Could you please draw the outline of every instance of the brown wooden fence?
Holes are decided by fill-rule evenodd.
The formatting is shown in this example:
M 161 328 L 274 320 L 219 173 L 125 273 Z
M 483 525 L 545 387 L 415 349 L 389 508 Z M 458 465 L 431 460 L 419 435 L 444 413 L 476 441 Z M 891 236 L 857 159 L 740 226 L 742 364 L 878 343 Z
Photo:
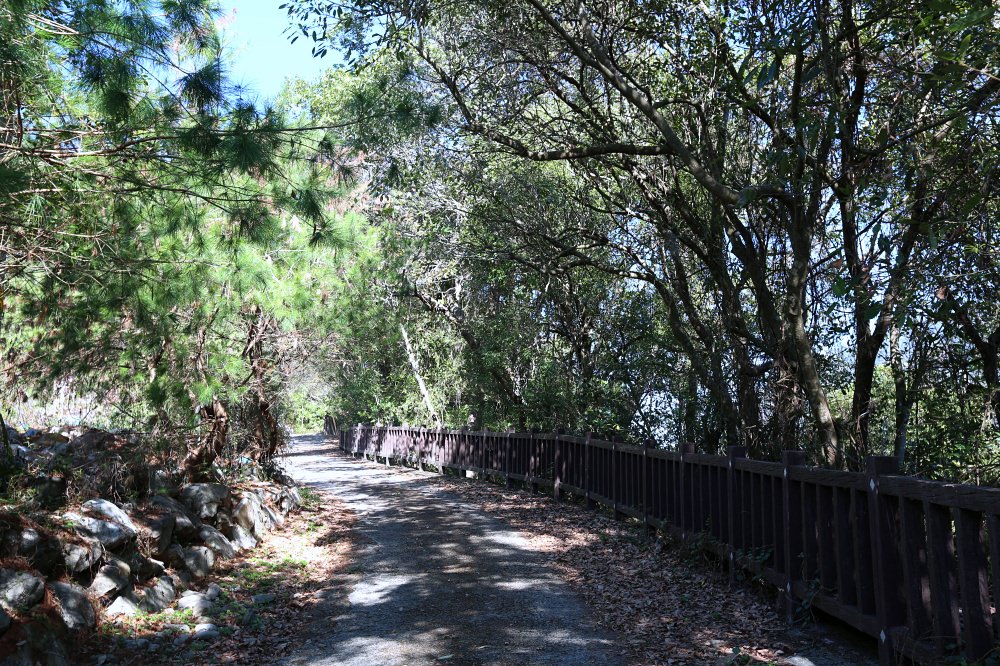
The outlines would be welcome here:
M 568 492 L 651 526 L 674 532 L 684 540 L 698 534 L 701 541 L 731 563 L 730 570 L 747 569 L 783 590 L 789 617 L 805 605 L 817 608 L 878 639 L 881 663 L 898 663 L 900 654 L 923 664 L 941 663 L 951 656 L 972 661 L 1000 660 L 1000 543 L 1000 489 L 934 482 L 898 475 L 898 460 L 887 457 L 869 457 L 865 474 L 806 467 L 801 451 L 785 451 L 782 463 L 748 460 L 742 447 L 731 447 L 728 456 L 696 454 L 690 448 L 677 452 L 554 433 L 481 432 L 357 425 L 339 433 L 343 451 L 424 465 L 498 475 L 560 494 Z

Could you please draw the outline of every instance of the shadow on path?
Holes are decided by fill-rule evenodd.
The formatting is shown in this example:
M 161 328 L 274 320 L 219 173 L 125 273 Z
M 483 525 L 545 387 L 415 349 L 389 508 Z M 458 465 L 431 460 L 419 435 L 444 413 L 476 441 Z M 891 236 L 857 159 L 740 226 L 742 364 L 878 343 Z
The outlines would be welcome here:
M 299 482 L 336 495 L 358 514 L 356 563 L 347 603 L 332 598 L 312 609 L 311 625 L 299 650 L 286 661 L 293 664 L 359 666 L 417 664 L 624 664 L 613 637 L 593 624 L 583 603 L 528 545 L 524 536 L 429 483 L 429 476 L 401 468 L 388 469 L 344 455 L 323 436 L 297 436 L 284 460 L 288 472 Z

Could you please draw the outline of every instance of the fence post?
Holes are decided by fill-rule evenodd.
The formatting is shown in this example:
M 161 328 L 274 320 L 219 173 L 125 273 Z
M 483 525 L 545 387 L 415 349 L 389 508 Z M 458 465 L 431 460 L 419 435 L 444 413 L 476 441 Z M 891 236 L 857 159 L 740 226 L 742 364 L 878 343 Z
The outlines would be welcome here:
M 615 520 L 624 520 L 627 516 L 618 509 L 619 502 L 619 496 L 622 488 L 620 467 L 618 463 L 618 446 L 622 439 L 617 435 L 612 437 L 611 471 L 612 473 L 612 500 L 613 516 Z
M 486 428 L 482 428 L 480 440 L 481 447 L 480 456 L 480 474 L 479 478 L 486 479 L 487 477 L 486 471 L 487 467 L 487 444 L 489 440 L 489 430 Z
M 648 536 L 654 536 L 656 531 L 655 526 L 651 525 L 649 521 L 649 509 L 652 503 L 650 498 L 652 487 L 649 479 L 650 473 L 650 469 L 648 453 L 649 448 L 655 446 L 655 442 L 649 438 L 643 439 L 642 476 L 641 488 L 642 496 L 642 509 L 643 523 Z
M 532 493 L 537 493 L 538 489 L 538 484 L 536 480 L 539 464 L 536 448 L 537 444 L 534 429 L 528 431 L 528 450 L 530 451 L 529 466 L 529 486 Z
M 785 570 L 785 597 L 786 619 L 790 622 L 794 621 L 798 603 L 794 590 L 795 583 L 801 579 L 801 565 L 800 558 L 803 548 L 802 515 L 801 508 L 801 487 L 789 477 L 793 467 L 799 467 L 805 465 L 805 455 L 803 451 L 787 450 L 782 453 L 783 470 L 782 481 L 783 507 L 785 528 L 784 532 Z
M 588 509 L 595 509 L 598 503 L 593 499 L 592 494 L 593 488 L 592 484 L 591 471 L 592 449 L 591 441 L 593 437 L 593 433 L 589 431 L 585 434 L 584 453 L 584 492 L 586 500 L 586 505 Z
M 511 438 L 514 431 L 513 428 L 508 428 L 505 437 L 505 445 L 504 466 L 505 486 L 509 488 L 513 486 L 513 483 L 510 474 L 512 466 L 511 463 Z
M 880 626 L 878 640 L 880 665 L 888 666 L 896 662 L 892 629 L 905 624 L 905 611 L 900 597 L 899 562 L 892 556 L 896 548 L 894 536 L 896 523 L 893 510 L 879 492 L 880 475 L 899 473 L 899 458 L 887 456 L 868 456 L 866 460 L 866 471 L 868 476 L 869 522 L 871 533 L 873 576 L 875 587 L 876 612 Z
M 552 434 L 554 445 L 554 449 L 553 492 L 553 498 L 557 501 L 561 500 L 561 475 L 562 455 L 560 435 L 565 431 L 561 428 L 557 428 Z
M 728 528 L 728 551 L 730 584 L 735 583 L 737 563 L 736 524 L 736 512 L 737 504 L 735 496 L 737 472 L 734 467 L 734 459 L 746 458 L 747 450 L 745 446 L 728 446 L 727 500 Z M 742 516 L 742 505 L 740 511 Z
M 686 540 L 687 533 L 688 519 L 687 513 L 689 506 L 688 494 L 690 483 L 688 472 L 687 456 L 694 454 L 695 449 L 693 444 L 687 443 L 680 446 L 679 478 L 680 496 L 679 519 L 682 541 Z

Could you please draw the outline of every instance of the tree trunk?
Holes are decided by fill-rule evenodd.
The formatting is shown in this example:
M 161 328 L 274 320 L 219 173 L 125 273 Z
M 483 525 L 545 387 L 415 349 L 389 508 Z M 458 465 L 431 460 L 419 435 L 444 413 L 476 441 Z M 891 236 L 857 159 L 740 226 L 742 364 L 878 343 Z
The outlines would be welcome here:
M 193 480 L 199 480 L 207 478 L 207 470 L 218 457 L 222 451 L 227 439 L 229 423 L 228 413 L 224 406 L 217 398 L 213 398 L 212 405 L 203 405 L 199 410 L 202 422 L 208 429 L 197 446 L 187 454 L 181 466 L 184 477 Z

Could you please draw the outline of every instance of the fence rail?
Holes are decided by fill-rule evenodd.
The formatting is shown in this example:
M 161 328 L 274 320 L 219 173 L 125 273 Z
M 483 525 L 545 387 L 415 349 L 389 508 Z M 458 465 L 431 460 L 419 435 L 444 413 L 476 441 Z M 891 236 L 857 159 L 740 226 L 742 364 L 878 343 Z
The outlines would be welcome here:
M 559 494 L 569 492 L 610 508 L 618 516 L 630 516 L 649 526 L 674 532 L 685 539 L 699 533 L 705 545 L 730 562 L 731 576 L 742 567 L 782 589 L 789 618 L 806 604 L 817 608 L 878 639 L 881 663 L 897 663 L 900 654 L 922 664 L 936 664 L 952 656 L 975 662 L 1000 655 L 1000 489 L 933 482 L 899 475 L 898 460 L 890 457 L 869 457 L 865 474 L 806 467 L 802 452 L 786 451 L 781 463 L 747 459 L 743 447 L 731 447 L 727 456 L 696 454 L 690 447 L 678 452 L 555 433 L 482 432 L 358 425 L 340 432 L 340 448 L 347 452 L 426 465 L 498 475 Z M 331 419 L 325 427 L 335 434 Z

